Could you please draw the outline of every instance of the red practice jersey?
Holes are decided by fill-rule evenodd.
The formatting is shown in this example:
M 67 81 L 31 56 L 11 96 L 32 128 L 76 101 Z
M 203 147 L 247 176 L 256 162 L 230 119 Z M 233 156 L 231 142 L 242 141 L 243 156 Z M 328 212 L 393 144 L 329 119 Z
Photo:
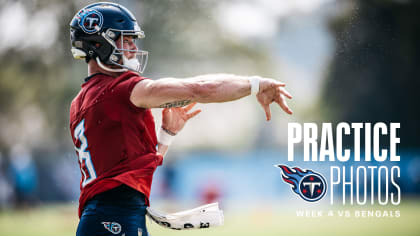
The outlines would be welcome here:
M 147 197 L 146 201 L 148 204 L 153 174 L 157 166 L 162 164 L 162 156 L 156 152 L 157 141 L 154 120 L 150 109 L 138 108 L 128 99 L 136 83 L 145 79 L 132 72 L 126 72 L 116 78 L 102 74 L 96 74 L 83 84 L 79 93 L 72 102 L 70 110 L 70 130 L 77 155 L 82 176 L 80 183 L 81 193 L 79 201 L 79 218 L 87 200 L 100 193 L 124 184 L 141 192 Z

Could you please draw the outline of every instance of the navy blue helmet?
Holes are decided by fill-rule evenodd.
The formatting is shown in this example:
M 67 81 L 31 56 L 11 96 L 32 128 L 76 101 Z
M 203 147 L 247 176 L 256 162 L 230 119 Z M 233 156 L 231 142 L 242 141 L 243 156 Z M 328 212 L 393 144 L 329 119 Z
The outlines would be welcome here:
M 87 6 L 78 11 L 70 23 L 70 35 L 72 48 L 71 50 L 74 58 L 79 59 L 85 59 L 87 63 L 91 59 L 95 59 L 100 67 L 108 71 L 115 72 L 121 72 L 130 70 L 142 73 L 147 63 L 148 51 L 139 50 L 139 45 L 129 48 L 124 48 L 123 43 L 126 42 L 124 37 L 128 37 L 134 41 L 145 37 L 144 33 L 140 28 L 134 15 L 126 8 L 116 3 L 104 2 L 99 2 Z M 128 52 L 136 57 L 131 58 L 127 58 L 123 52 Z

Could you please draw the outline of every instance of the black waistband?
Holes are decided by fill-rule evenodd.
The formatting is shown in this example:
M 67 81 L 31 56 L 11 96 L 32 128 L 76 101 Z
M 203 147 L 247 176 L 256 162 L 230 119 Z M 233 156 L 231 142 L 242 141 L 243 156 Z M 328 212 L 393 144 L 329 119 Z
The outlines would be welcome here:
M 144 204 L 146 198 L 144 194 L 127 186 L 128 185 L 122 185 L 112 189 L 96 195 L 90 200 L 105 202 L 121 202 L 119 203 L 126 202 L 133 202 L 142 203 Z

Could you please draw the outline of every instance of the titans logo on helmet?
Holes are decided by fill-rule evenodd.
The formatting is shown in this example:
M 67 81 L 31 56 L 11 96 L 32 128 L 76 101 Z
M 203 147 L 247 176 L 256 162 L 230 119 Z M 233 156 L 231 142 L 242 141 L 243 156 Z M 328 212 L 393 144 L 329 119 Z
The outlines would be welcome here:
M 274 165 L 281 169 L 282 175 L 282 179 L 288 184 L 292 185 L 292 190 L 303 199 L 310 202 L 314 202 L 319 200 L 325 195 L 327 188 L 326 181 L 322 175 L 311 170 L 303 170 L 297 167 L 291 168 L 284 165 Z
M 79 25 L 83 31 L 89 34 L 92 34 L 98 32 L 102 27 L 103 21 L 103 17 L 101 13 L 95 10 L 91 9 L 82 9 L 76 16 L 79 22 Z

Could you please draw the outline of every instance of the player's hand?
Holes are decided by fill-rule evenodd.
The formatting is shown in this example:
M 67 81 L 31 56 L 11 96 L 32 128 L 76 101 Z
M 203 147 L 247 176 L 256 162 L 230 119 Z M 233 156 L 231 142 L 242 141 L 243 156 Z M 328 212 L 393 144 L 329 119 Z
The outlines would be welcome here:
M 165 108 L 162 112 L 162 127 L 171 132 L 176 134 L 177 133 L 182 129 L 187 121 L 195 116 L 201 112 L 201 110 L 200 109 L 193 111 L 189 113 L 189 112 L 196 104 L 195 102 L 184 107 Z
M 277 103 L 287 114 L 292 114 L 292 110 L 288 106 L 286 102 L 286 97 L 290 99 L 293 97 L 286 91 L 284 83 L 271 79 L 263 78 L 260 81 L 258 94 L 256 96 L 258 101 L 261 105 L 266 113 L 266 118 L 268 122 L 271 118 L 271 114 L 270 105 L 273 102 Z

